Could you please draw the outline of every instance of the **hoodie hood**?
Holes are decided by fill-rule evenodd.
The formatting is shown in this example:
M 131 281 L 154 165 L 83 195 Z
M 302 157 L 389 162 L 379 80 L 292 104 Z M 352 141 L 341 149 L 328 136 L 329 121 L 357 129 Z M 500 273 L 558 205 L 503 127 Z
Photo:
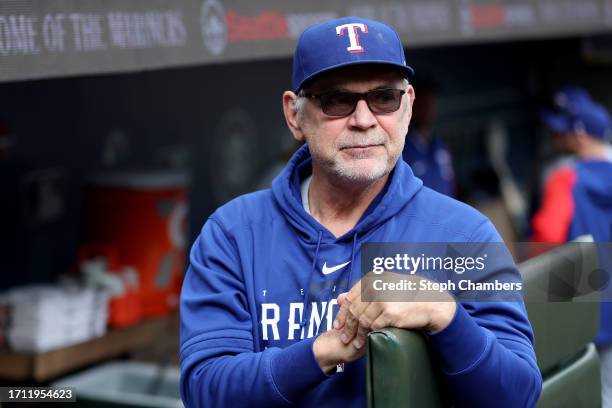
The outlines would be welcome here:
M 312 159 L 307 145 L 305 144 L 294 154 L 285 168 L 274 180 L 272 186 L 274 197 L 282 212 L 291 224 L 307 242 L 316 242 L 320 238 L 323 243 L 351 240 L 356 233 L 361 237 L 399 212 L 414 196 L 422 187 L 422 181 L 415 176 L 409 166 L 400 158 L 393 170 L 386 185 L 369 207 L 353 229 L 342 236 L 337 238 L 305 211 L 302 204 L 300 192 L 300 182 L 312 173 Z
M 605 208 L 612 208 L 612 161 L 590 161 L 588 162 L 582 162 L 577 169 L 584 189 L 593 202 L 599 206 Z

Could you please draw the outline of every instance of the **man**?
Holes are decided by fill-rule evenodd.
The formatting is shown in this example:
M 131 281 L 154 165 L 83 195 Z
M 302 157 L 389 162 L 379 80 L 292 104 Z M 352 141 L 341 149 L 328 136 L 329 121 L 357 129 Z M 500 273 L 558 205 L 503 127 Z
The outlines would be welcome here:
M 403 159 L 410 165 L 415 175 L 421 179 L 424 185 L 443 194 L 454 197 L 456 192 L 455 179 L 450 152 L 443 140 L 435 136 L 432 131 L 437 115 L 437 86 L 431 79 L 423 77 L 411 81 L 420 98 L 415 102 L 410 127 L 406 139 L 402 155 Z
M 609 280 L 612 264 L 609 243 L 612 239 L 612 148 L 609 141 L 612 136 L 612 121 L 608 112 L 603 106 L 595 102 L 585 89 L 574 87 L 565 87 L 555 94 L 554 101 L 555 110 L 544 112 L 543 117 L 545 123 L 552 133 L 553 140 L 559 149 L 572 155 L 572 161 L 565 160 L 548 175 L 545 182 L 542 204 L 532 221 L 533 241 L 559 243 L 568 241 L 582 235 L 592 235 L 596 243 L 608 243 L 599 246 L 600 263 Z M 602 387 L 603 407 L 612 408 L 612 302 L 612 288 L 610 284 L 602 292 L 602 300 L 600 332 L 596 340 L 602 365 Z
M 536 403 L 541 386 L 541 377 L 535 361 L 532 332 L 522 302 L 457 304 L 448 293 L 446 302 L 364 302 L 359 295 L 361 244 L 367 242 L 501 242 L 492 224 L 472 208 L 425 188 L 400 158 L 415 95 L 407 80 L 413 70 L 406 65 L 402 45 L 396 32 L 386 24 L 354 17 L 347 17 L 318 24 L 303 31 L 294 55 L 293 90 L 283 93 L 283 108 L 288 127 L 296 139 L 304 142 L 270 189 L 242 196 L 218 209 L 208 220 L 193 247 L 181 297 L 181 393 L 187 407 L 365 406 L 365 337 L 370 330 L 388 326 L 417 329 L 427 333 L 456 406 L 475 407 L 495 406 L 530 407 Z M 512 265 L 508 273 L 518 274 Z
M 565 160 L 548 175 L 545 182 L 542 206 L 533 219 L 534 242 L 565 242 L 581 235 L 592 234 L 598 242 L 610 241 L 610 223 L 604 221 L 612 218 L 610 207 L 612 200 L 612 149 L 608 141 L 612 136 L 612 122 L 606 109 L 594 101 L 583 88 L 567 87 L 556 93 L 554 100 L 556 111 L 548 111 L 543 114 L 543 120 L 552 133 L 553 141 L 560 151 L 572 154 L 572 161 Z

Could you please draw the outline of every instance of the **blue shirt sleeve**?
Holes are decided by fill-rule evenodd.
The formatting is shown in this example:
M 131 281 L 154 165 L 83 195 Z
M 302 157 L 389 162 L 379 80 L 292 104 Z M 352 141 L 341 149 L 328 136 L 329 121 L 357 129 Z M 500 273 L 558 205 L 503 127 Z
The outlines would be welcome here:
M 542 385 L 542 377 L 536 361 L 533 345 L 534 339 L 532 329 L 527 317 L 523 301 L 493 302 L 482 301 L 458 303 L 454 318 L 445 329 L 429 336 L 434 353 L 437 357 L 447 385 L 456 407 L 535 407 L 540 394 Z M 476 231 L 471 242 L 502 242 L 493 225 L 487 220 Z M 507 265 L 509 273 L 520 274 L 511 260 L 511 265 Z
M 191 250 L 189 267 L 185 277 L 181 294 L 180 307 L 181 328 L 180 333 L 180 392 L 186 407 L 269 407 L 289 405 L 327 378 L 316 361 L 312 349 L 313 338 L 300 341 L 286 348 L 269 348 L 263 351 L 255 351 L 252 318 L 248 307 L 247 296 L 241 266 L 234 243 L 218 222 L 211 218 L 207 222 Z M 298 366 L 300 375 L 294 376 Z

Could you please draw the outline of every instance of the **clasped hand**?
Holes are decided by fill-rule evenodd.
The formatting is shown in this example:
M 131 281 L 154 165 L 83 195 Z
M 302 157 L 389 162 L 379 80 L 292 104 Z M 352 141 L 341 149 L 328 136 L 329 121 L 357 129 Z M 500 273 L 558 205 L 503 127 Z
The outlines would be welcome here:
M 456 308 L 456 304 L 452 296 L 446 292 L 436 294 L 434 299 L 430 293 L 415 296 L 409 301 L 364 301 L 364 298 L 374 299 L 370 291 L 370 296 L 362 296 L 362 284 L 363 280 L 359 280 L 348 293 L 344 293 L 338 296 L 338 302 L 340 309 L 334 321 L 334 329 L 339 330 L 341 341 L 345 344 L 351 343 L 355 348 L 360 349 L 365 345 L 367 335 L 370 331 L 390 327 L 409 329 L 419 329 L 429 333 L 443 330 L 452 321 Z M 406 279 L 406 275 L 395 274 L 397 279 Z M 423 279 L 425 278 L 413 276 L 412 279 Z
M 362 281 L 367 285 L 371 280 L 366 277 L 355 284 L 349 292 L 339 295 L 337 301 L 340 308 L 333 323 L 333 329 L 320 335 L 313 344 L 313 350 L 318 363 L 325 372 L 330 373 L 337 362 L 350 362 L 362 357 L 365 352 L 364 346 L 369 332 L 388 327 L 422 330 L 429 333 L 441 331 L 452 321 L 456 310 L 456 303 L 453 297 L 447 292 L 437 293 L 433 296 L 429 293 L 424 294 L 414 293 L 410 301 L 383 301 L 385 295 L 378 294 L 379 300 L 371 291 L 362 296 Z M 392 279 L 425 279 L 421 277 L 407 277 L 403 275 L 389 273 Z

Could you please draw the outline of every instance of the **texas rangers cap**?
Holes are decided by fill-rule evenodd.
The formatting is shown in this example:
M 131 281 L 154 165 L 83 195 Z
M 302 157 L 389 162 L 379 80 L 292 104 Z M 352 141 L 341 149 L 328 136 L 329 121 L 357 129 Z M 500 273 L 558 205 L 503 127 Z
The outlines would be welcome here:
M 392 27 L 381 22 L 355 17 L 345 17 L 313 25 L 306 29 L 301 35 L 296 46 L 293 63 L 292 85 L 294 92 L 298 92 L 305 82 L 324 72 L 349 65 L 362 64 L 383 64 L 397 67 L 402 75 L 407 79 L 413 74 L 414 70 L 406 64 L 403 47 L 398 34 Z
M 610 139 L 612 136 L 612 119 L 607 109 L 593 100 L 587 91 L 582 88 L 576 87 L 566 87 L 555 93 L 553 104 L 555 109 L 542 112 L 542 118 L 547 127 L 554 132 L 563 133 L 569 133 L 582 130 L 593 137 L 601 139 Z

